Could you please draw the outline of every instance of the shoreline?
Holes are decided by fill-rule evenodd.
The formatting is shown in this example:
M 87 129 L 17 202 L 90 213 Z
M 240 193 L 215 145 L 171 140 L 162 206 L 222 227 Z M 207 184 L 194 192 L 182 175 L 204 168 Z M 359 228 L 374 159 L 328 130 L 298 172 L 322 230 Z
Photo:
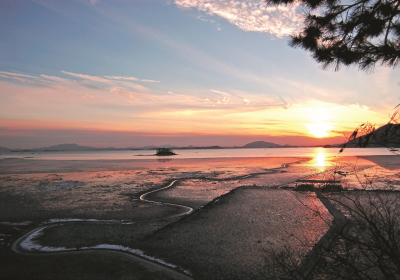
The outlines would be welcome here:
M 43 173 L 61 173 L 84 172 L 119 171 L 137 169 L 160 168 L 168 168 L 203 165 L 217 166 L 223 164 L 229 166 L 233 166 L 239 164 L 261 166 L 264 162 L 267 166 L 270 161 L 279 160 L 287 160 L 291 161 L 294 159 L 302 161 L 319 160 L 315 157 L 281 157 L 228 157 L 206 158 L 168 158 L 146 159 L 107 159 L 99 160 L 95 159 L 77 160 L 57 160 L 53 159 L 19 158 L 10 158 L 0 159 L 0 176 L 5 175 Z M 343 161 L 352 161 L 355 163 L 360 159 L 367 160 L 382 167 L 389 168 L 387 162 L 392 162 L 390 169 L 396 169 L 398 164 L 400 164 L 400 160 L 393 155 L 346 156 L 329 156 L 322 158 L 326 164 Z
M 178 158 L 140 159 L 113 159 L 95 160 L 91 159 L 83 160 L 65 160 L 43 159 L 26 159 L 20 158 L 0 159 L 0 175 L 32 173 L 55 173 L 85 172 L 108 171 L 117 171 L 135 168 L 139 169 L 148 168 L 167 168 L 179 166 L 193 166 L 197 164 L 201 165 L 210 164 L 213 166 L 221 164 L 234 165 L 239 163 L 244 164 L 252 163 L 256 165 L 263 161 L 266 162 L 277 159 L 286 159 L 290 161 L 294 159 L 303 160 L 308 160 L 312 157 L 221 157 L 219 158 Z
M 225 149 L 217 150 L 213 149 L 185 150 L 180 150 L 179 154 L 167 157 L 154 155 L 151 151 L 145 150 L 139 150 L 134 153 L 130 151 L 85 151 L 43 152 L 26 152 L 7 154 L 0 154 L 0 159 L 15 159 L 19 158 L 43 160 L 145 160 L 143 159 L 152 160 L 201 159 L 234 158 L 252 158 L 275 157 L 314 157 L 321 153 L 327 157 L 365 156 L 372 155 L 394 155 L 385 148 L 350 148 L 339 154 L 339 148 L 319 148 L 292 148 L 288 149 L 268 148 L 231 149 Z

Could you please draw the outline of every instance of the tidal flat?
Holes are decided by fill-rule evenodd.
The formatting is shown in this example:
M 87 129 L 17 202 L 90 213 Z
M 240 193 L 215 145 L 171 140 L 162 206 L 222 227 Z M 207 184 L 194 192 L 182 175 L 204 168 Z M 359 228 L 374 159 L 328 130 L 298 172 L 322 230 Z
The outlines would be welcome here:
M 333 217 L 312 191 L 294 192 L 298 179 L 340 180 L 347 191 L 357 190 L 361 180 L 373 180 L 375 188 L 397 190 L 400 180 L 400 160 L 394 156 L 358 157 L 307 158 L 239 158 L 132 160 L 66 160 L 0 159 L 0 279 L 269 279 L 267 255 L 272 251 L 278 251 L 288 245 L 305 255 L 328 230 Z

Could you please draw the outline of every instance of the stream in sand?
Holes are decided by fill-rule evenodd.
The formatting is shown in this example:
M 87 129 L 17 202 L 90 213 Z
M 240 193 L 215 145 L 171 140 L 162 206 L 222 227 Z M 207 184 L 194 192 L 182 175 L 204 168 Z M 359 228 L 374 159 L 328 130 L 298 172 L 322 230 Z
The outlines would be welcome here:
M 137 261 L 144 262 L 153 265 L 174 275 L 182 279 L 193 279 L 189 276 L 190 272 L 183 269 L 180 269 L 175 265 L 166 262 L 160 259 L 144 254 L 143 251 L 118 245 L 104 244 L 89 247 L 73 248 L 55 247 L 41 246 L 32 240 L 43 234 L 44 230 L 55 225 L 62 225 L 68 223 L 90 223 L 108 223 L 112 224 L 121 223 L 127 223 L 130 221 L 116 221 L 86 220 L 72 219 L 70 220 L 62 220 L 54 222 L 51 222 L 47 225 L 38 227 L 17 239 L 12 245 L 12 250 L 17 253 L 24 254 L 31 253 L 59 253 L 83 251 L 94 250 L 105 250 L 123 254 Z M 140 196 L 140 200 L 144 202 L 177 206 L 181 208 L 182 212 L 169 217 L 177 217 L 190 214 L 193 210 L 193 208 L 187 206 L 169 203 L 165 203 L 156 201 L 146 200 L 145 197 L 150 194 L 159 191 L 172 187 L 178 180 L 174 180 L 168 185 L 162 188 L 148 192 Z

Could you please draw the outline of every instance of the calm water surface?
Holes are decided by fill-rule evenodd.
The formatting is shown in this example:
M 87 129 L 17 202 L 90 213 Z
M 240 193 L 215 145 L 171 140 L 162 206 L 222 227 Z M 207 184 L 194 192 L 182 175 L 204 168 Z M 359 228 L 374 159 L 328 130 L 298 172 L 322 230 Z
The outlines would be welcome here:
M 163 157 L 155 156 L 155 150 L 144 150 L 104 151 L 87 151 L 73 152 L 69 151 L 61 152 L 16 152 L 0 154 L 0 159 L 7 158 L 24 158 L 52 160 L 109 160 L 128 159 L 133 160 L 166 158 L 171 159 L 207 158 L 252 157 L 314 157 L 321 154 L 325 157 L 334 156 L 355 156 L 378 155 L 394 155 L 385 148 L 349 148 L 339 155 L 339 148 L 256 148 L 254 149 L 210 149 L 176 150 L 177 155 L 173 156 Z

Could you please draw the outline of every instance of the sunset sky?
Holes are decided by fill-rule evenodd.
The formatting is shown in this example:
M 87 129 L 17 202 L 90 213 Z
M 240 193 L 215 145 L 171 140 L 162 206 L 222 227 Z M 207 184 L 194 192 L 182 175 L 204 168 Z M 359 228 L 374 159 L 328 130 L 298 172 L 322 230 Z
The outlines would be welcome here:
M 0 2 L 0 146 L 11 148 L 33 148 L 65 143 L 73 143 L 103 147 L 110 146 L 121 147 L 168 144 L 181 146 L 194 145 L 212 145 L 233 146 L 261 140 L 283 144 L 331 144 L 344 142 L 343 132 L 348 132 L 367 120 L 380 126 L 387 122 L 389 115 L 400 101 L 400 68 L 376 67 L 373 73 L 362 72 L 355 68 L 345 68 L 337 72 L 322 69 L 304 50 L 290 48 L 287 44 L 289 35 L 299 30 L 302 20 L 302 7 L 270 7 L 260 1 L 196 0 L 108 0 L 32 1 L 8 0 Z

